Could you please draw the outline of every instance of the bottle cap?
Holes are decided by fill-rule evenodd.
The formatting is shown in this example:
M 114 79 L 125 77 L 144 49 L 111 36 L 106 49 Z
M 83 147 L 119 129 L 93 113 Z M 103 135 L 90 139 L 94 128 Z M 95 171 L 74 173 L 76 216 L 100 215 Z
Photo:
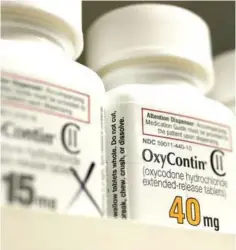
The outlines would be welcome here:
M 124 63 L 134 63 L 141 59 L 148 61 L 153 60 L 162 65 L 167 65 L 187 72 L 200 80 L 202 89 L 207 91 L 212 87 L 213 81 L 213 70 L 211 52 L 211 46 L 209 30 L 207 24 L 197 15 L 185 9 L 171 5 L 159 4 L 139 4 L 117 9 L 107 13 L 94 22 L 88 31 L 87 35 L 86 54 L 87 65 L 102 76 L 113 67 L 119 67 Z
M 215 79 L 215 85 L 211 92 L 210 91 L 209 96 L 213 99 L 214 99 L 223 103 L 229 103 L 234 101 L 235 99 L 235 92 L 236 88 L 235 87 L 236 83 L 235 74 L 235 58 L 236 60 L 235 54 L 235 50 L 231 50 L 223 53 L 215 57 L 214 61 Z
M 55 1 L 47 0 L 1 0 L 1 9 L 3 24 L 7 26 L 9 24 L 17 29 L 25 29 L 32 30 L 35 32 L 43 32 L 50 39 L 57 43 L 68 53 L 74 58 L 77 58 L 81 53 L 83 49 L 82 19 L 81 8 L 81 0 L 59 0 Z

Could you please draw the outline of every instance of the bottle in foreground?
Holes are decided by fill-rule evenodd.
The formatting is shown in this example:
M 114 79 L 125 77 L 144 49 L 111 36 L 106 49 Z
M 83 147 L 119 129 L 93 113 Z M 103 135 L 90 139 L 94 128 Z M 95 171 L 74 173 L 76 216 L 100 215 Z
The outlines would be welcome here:
M 158 4 L 140 4 L 118 9 L 104 15 L 93 24 L 88 32 L 87 43 L 87 64 L 102 77 L 107 93 L 108 103 L 106 109 L 106 119 L 108 175 L 108 215 L 116 218 L 133 219 L 148 223 L 160 225 L 203 229 L 221 232 L 235 232 L 235 211 L 233 205 L 235 201 L 235 182 L 236 170 L 233 157 L 232 134 L 233 115 L 226 107 L 203 96 L 213 86 L 213 72 L 209 31 L 208 27 L 202 19 L 190 11 L 173 6 Z
M 83 38 L 81 26 L 81 0 L 60 1 L 56 6 L 46 0 L 40 1 L 17 1 L 3 0 L 1 4 L 2 10 L 1 69 L 2 69 L 1 82 L 1 164 L 2 192 L 1 201 L 2 205 L 14 205 L 28 208 L 48 210 L 63 213 L 99 216 L 103 215 L 102 202 L 102 177 L 101 173 L 104 162 L 103 155 L 103 109 L 104 87 L 99 77 L 89 69 L 73 61 L 81 54 L 83 47 Z

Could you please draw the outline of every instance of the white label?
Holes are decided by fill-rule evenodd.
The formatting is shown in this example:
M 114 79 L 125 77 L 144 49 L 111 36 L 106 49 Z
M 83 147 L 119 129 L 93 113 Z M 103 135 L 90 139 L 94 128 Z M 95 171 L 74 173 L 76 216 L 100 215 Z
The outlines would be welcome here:
M 142 117 L 143 135 L 148 135 L 153 137 L 166 138 L 171 139 L 177 141 L 188 142 L 194 144 L 215 148 L 219 148 L 228 151 L 232 151 L 231 131 L 230 127 L 225 125 L 193 117 L 176 114 L 155 110 L 143 108 L 142 111 Z
M 107 142 L 109 190 L 108 199 L 108 215 L 120 218 L 128 218 L 159 225 L 193 228 L 198 228 L 220 232 L 235 232 L 235 180 L 236 170 L 233 165 L 234 157 L 232 150 L 232 132 L 230 126 L 198 118 L 158 110 L 154 108 L 140 107 L 134 104 L 122 104 L 117 107 L 109 108 L 106 119 L 107 123 Z M 125 123 L 124 130 L 119 127 Z M 126 202 L 124 207 L 123 196 Z
M 102 158 L 101 128 L 102 110 L 101 105 L 95 97 L 91 106 L 91 97 L 87 94 L 82 93 L 46 82 L 8 73 L 2 71 L 1 84 L 1 149 L 2 153 L 1 162 L 2 190 L 1 203 L 55 211 L 65 213 L 84 214 L 98 216 L 102 215 L 102 183 L 101 172 Z

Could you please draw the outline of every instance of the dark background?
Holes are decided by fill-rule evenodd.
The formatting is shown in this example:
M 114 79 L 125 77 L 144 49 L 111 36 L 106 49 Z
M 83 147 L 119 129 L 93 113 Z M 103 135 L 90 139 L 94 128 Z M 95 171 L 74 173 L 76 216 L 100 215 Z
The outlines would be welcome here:
M 202 17 L 208 24 L 210 28 L 211 32 L 212 46 L 213 54 L 216 55 L 227 50 L 234 49 L 235 47 L 235 1 L 165 1 L 165 3 L 171 4 L 183 7 L 188 9 L 196 13 Z M 83 1 L 83 29 L 84 35 L 92 22 L 100 16 L 108 11 L 112 10 L 119 7 L 136 3 L 148 3 L 148 1 L 141 2 L 139 1 Z M 84 52 L 78 60 L 78 61 L 84 64 Z M 150 3 L 164 3 L 164 1 L 153 1 Z

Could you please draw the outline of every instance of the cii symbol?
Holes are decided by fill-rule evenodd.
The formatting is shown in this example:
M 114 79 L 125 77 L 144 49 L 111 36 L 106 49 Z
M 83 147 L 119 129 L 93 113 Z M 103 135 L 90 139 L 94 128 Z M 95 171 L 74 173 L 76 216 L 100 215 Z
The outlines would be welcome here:
M 78 138 L 79 133 L 80 129 L 80 128 L 77 124 L 71 123 L 66 123 L 63 127 L 61 133 L 61 138 L 62 144 L 66 151 L 70 153 L 70 154 L 74 154 L 74 155 L 79 153 Z
M 225 173 L 223 162 L 224 152 L 223 152 L 219 150 L 216 150 L 212 151 L 210 158 L 210 161 L 213 172 L 217 175 L 222 177 L 226 175 L 226 171 Z

